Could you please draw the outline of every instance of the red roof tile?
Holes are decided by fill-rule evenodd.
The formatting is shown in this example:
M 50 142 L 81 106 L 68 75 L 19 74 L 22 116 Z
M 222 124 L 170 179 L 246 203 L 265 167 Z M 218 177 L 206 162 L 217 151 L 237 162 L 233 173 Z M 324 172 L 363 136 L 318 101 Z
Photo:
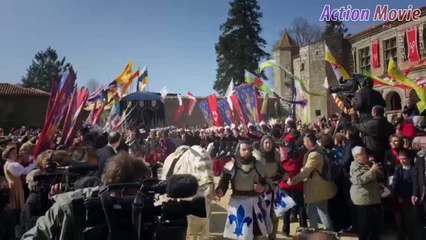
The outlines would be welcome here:
M 45 96 L 47 97 L 51 94 L 49 93 L 39 89 L 31 88 L 27 88 L 7 83 L 0 83 L 0 96 Z

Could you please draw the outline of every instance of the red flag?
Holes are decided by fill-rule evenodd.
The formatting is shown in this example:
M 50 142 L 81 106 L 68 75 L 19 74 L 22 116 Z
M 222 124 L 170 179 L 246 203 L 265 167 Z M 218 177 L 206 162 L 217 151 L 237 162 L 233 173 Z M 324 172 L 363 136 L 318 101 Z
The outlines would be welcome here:
M 408 28 L 406 31 L 406 37 L 408 49 L 408 56 L 409 62 L 415 62 L 420 60 L 420 58 L 417 43 L 417 26 L 415 26 Z
M 75 99 L 77 99 L 75 107 L 75 111 L 72 112 L 72 116 L 69 130 L 65 140 L 64 145 L 69 146 L 71 145 L 76 131 L 77 129 L 77 124 L 78 120 L 81 116 L 82 110 L 89 96 L 89 92 L 87 88 L 83 87 L 78 91 L 77 98 Z
M 179 105 L 176 113 L 174 121 L 176 122 L 181 116 L 184 111 L 184 107 L 182 101 L 182 100 L 179 94 L 176 96 L 178 97 L 178 101 Z
M 101 103 L 100 107 L 95 109 L 94 109 L 91 121 L 92 126 L 93 125 L 95 125 L 99 119 L 100 116 L 103 111 L 106 104 L 105 103 Z
M 56 96 L 53 105 L 46 122 L 40 135 L 36 145 L 33 152 L 33 156 L 36 157 L 40 153 L 45 150 L 49 148 L 54 134 L 58 128 L 61 121 L 68 105 L 68 102 L 72 94 L 72 92 L 75 86 L 74 85 L 76 78 L 75 72 L 71 69 L 68 71 L 63 73 L 62 77 L 61 82 L 63 82 L 62 86 L 60 90 Z
M 213 120 L 213 125 L 218 127 L 223 126 L 223 123 L 218 111 L 217 99 L 215 94 L 212 94 L 207 97 L 207 101 L 208 101 L 211 113 Z
M 247 121 L 245 115 L 243 113 L 239 103 L 238 96 L 237 94 L 234 94 L 230 96 L 232 102 L 235 110 L 236 110 L 239 116 L 240 122 L 241 123 L 247 124 Z
M 45 125 L 48 119 L 49 114 L 53 106 L 53 104 L 55 100 L 58 89 L 58 86 L 57 81 L 55 78 L 51 83 L 51 90 L 48 103 L 48 106 L 45 117 Z
M 60 142 L 60 144 L 64 144 L 65 141 L 67 136 L 70 129 L 70 128 L 72 117 L 74 114 L 77 102 L 77 98 L 78 90 L 79 89 L 75 88 L 71 97 L 68 107 L 66 115 L 62 129 L 62 134 Z
M 193 111 L 197 101 L 195 97 L 189 92 L 188 93 L 189 102 L 188 107 L 188 116 L 192 116 L 191 115 Z
M 378 40 L 373 40 L 372 43 L 371 47 L 372 51 L 372 60 L 371 58 L 372 63 L 373 64 L 371 64 L 373 68 L 376 68 L 380 66 L 379 55 L 379 44 Z

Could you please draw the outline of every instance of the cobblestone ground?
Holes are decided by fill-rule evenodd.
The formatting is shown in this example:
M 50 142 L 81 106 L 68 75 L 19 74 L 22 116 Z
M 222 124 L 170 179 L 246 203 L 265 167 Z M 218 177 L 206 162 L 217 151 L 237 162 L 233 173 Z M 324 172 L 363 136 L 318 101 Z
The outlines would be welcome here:
M 229 201 L 230 191 L 228 191 L 226 195 L 218 202 L 214 202 L 212 205 L 212 209 L 210 227 L 210 239 L 215 239 L 219 240 L 224 239 L 222 236 L 225 223 L 227 214 L 227 205 Z M 277 239 L 292 239 L 290 238 L 285 238 L 280 231 L 282 228 L 282 223 L 283 225 L 282 219 L 280 219 L 278 229 Z M 290 235 L 293 237 L 298 226 L 298 223 L 291 223 L 291 231 Z M 387 235 L 382 239 L 392 240 L 397 238 L 391 235 Z M 341 237 L 342 240 L 353 240 L 358 239 L 357 237 Z M 215 183 L 218 183 L 219 178 L 215 177 Z

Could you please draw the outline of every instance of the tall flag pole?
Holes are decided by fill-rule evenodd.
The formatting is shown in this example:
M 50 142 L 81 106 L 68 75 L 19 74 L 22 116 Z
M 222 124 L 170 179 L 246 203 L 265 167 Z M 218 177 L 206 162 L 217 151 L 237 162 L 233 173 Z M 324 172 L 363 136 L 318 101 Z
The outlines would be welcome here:
M 197 100 L 189 91 L 188 94 L 189 101 L 188 108 L 188 116 L 192 116 L 191 115 L 197 102 Z

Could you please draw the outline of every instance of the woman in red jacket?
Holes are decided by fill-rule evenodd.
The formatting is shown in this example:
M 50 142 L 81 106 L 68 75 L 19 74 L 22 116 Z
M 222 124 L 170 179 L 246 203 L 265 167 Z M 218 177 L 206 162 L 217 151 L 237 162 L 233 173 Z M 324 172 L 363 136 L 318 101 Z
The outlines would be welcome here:
M 287 174 L 279 183 L 279 188 L 283 190 L 296 202 L 296 206 L 291 210 L 284 213 L 283 218 L 283 233 L 287 236 L 289 236 L 290 230 L 290 216 L 293 209 L 299 216 L 299 223 L 300 227 L 307 227 L 307 218 L 304 204 L 303 189 L 303 182 L 289 186 L 286 181 L 290 178 L 292 178 L 298 174 L 303 166 L 303 155 L 297 148 L 295 142 L 295 137 L 291 134 L 287 134 L 284 139 L 286 145 L 280 149 L 281 151 L 281 163 L 284 170 Z

